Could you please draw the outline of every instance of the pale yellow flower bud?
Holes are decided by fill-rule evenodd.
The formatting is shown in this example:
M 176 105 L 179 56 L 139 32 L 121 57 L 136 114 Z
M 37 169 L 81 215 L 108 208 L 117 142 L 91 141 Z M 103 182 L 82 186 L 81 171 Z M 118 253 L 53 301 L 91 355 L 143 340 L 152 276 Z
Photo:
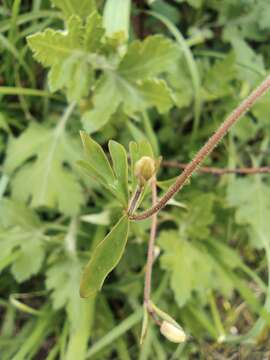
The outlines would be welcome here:
M 172 342 L 177 343 L 181 343 L 186 341 L 186 335 L 182 328 L 177 326 L 176 325 L 165 320 L 165 321 L 162 322 L 160 329 L 161 334 L 166 337 L 166 338 Z
M 156 170 L 156 165 L 155 160 L 148 156 L 143 156 L 142 158 L 138 160 L 135 164 L 135 168 L 134 169 L 135 175 L 138 179 L 139 181 L 142 185 L 146 182 L 151 179 L 151 177 L 155 174 Z

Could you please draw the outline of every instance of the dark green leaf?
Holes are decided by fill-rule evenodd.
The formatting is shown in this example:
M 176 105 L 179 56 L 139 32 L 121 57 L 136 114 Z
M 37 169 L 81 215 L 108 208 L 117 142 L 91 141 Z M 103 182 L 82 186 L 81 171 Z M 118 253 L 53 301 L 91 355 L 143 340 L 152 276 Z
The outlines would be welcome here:
M 101 146 L 90 137 L 85 132 L 81 131 L 80 133 L 83 145 L 86 159 L 90 167 L 95 170 L 93 175 L 97 174 L 101 179 L 110 186 L 114 188 L 116 179 L 110 164 Z
M 128 218 L 124 215 L 104 239 L 96 248 L 92 254 L 91 258 L 89 262 L 86 266 L 83 273 L 81 280 L 80 289 L 80 293 L 81 297 L 88 297 L 98 292 L 101 288 L 107 275 L 114 269 L 120 260 L 124 251 L 128 236 L 129 222 Z
M 127 154 L 125 149 L 122 145 L 117 142 L 111 140 L 109 143 L 109 149 L 112 160 L 113 166 L 114 171 L 118 182 L 117 187 L 117 188 L 121 193 L 123 196 L 124 201 L 127 206 L 129 197 L 128 188 L 128 167 Z

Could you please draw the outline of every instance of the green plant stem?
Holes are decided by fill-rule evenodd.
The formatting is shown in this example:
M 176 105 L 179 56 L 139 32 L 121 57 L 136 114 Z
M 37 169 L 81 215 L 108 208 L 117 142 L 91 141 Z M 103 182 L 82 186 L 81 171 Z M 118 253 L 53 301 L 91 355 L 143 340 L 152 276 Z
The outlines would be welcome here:
M 68 254 L 72 256 L 76 256 L 76 245 L 77 227 L 77 218 L 75 217 L 71 219 L 65 239 L 65 247 Z
M 54 94 L 52 94 L 47 91 L 35 89 L 19 87 L 4 86 L 0 86 L 0 94 L 7 95 L 25 95 L 43 97 L 49 97 L 57 99 L 61 99 L 62 98 Z
M 219 339 L 221 343 L 224 338 L 225 338 L 225 330 L 222 323 L 216 302 L 215 298 L 212 292 L 211 292 L 209 296 L 209 302 L 212 315 L 216 328 L 219 334 L 219 336 L 218 341 Z
M 216 131 L 208 140 L 205 144 L 199 151 L 193 159 L 187 166 L 184 170 L 177 178 L 175 182 L 161 198 L 156 205 L 145 211 L 140 214 L 136 214 L 129 216 L 130 220 L 142 220 L 146 219 L 162 209 L 168 202 L 186 183 L 196 169 L 200 166 L 203 161 L 215 147 L 223 138 L 234 124 L 258 101 L 267 91 L 270 87 L 270 75 L 229 115 Z
M 27 356 L 36 348 L 38 344 L 41 344 L 45 337 L 52 331 L 53 325 L 53 320 L 55 316 L 52 311 L 48 309 L 48 306 L 45 306 L 42 310 L 42 314 L 38 319 L 36 322 L 32 332 L 30 336 L 26 339 L 22 345 L 19 350 L 12 359 L 15 360 L 23 360 L 29 358 L 33 358 Z

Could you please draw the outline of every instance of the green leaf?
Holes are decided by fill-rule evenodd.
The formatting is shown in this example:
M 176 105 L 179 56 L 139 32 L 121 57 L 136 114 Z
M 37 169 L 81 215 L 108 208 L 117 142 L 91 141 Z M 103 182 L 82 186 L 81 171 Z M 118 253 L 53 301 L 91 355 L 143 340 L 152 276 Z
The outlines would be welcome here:
M 110 212 L 107 210 L 105 210 L 99 213 L 94 213 L 83 215 L 80 218 L 81 221 L 93 224 L 100 225 L 109 225 L 110 223 Z
M 242 79 L 248 81 L 251 86 L 255 86 L 261 79 L 265 74 L 265 68 L 263 58 L 263 56 L 257 53 L 249 46 L 247 42 L 238 36 L 230 32 L 234 31 L 229 29 L 226 33 L 226 39 L 231 42 L 233 48 L 236 56 L 236 61 L 243 66 L 238 67 L 238 76 Z
M 33 52 L 33 55 L 36 60 L 40 62 L 43 66 L 47 67 L 55 65 L 66 60 L 68 56 L 74 54 L 74 50 L 81 50 L 82 39 L 83 31 L 83 26 L 82 21 L 78 16 L 73 16 L 68 20 L 66 32 L 60 31 L 56 31 L 52 29 L 48 28 L 44 32 L 40 32 L 30 36 L 27 38 L 28 44 Z
M 53 308 L 56 310 L 63 308 L 66 308 L 68 316 L 74 327 L 79 319 L 80 313 L 80 308 L 83 302 L 79 295 L 79 285 L 81 274 L 83 264 L 75 257 L 68 256 L 62 259 L 58 259 L 53 265 L 52 264 L 46 272 L 46 288 L 52 291 L 51 295 L 53 303 Z
M 208 254 L 207 250 L 202 247 L 197 247 L 195 244 L 183 239 L 177 231 L 170 230 L 172 231 L 164 231 L 160 234 L 158 242 L 164 252 L 164 253 L 161 257 L 161 267 L 170 273 L 170 285 L 174 293 L 177 302 L 180 307 L 184 306 L 187 302 L 191 300 L 194 292 L 201 296 L 205 302 L 208 290 L 211 289 L 218 289 L 228 295 L 229 295 L 232 289 L 231 283 L 229 279 L 217 262 Z
M 108 160 L 101 146 L 90 137 L 85 132 L 81 131 L 80 134 L 84 149 L 86 159 L 88 164 L 101 179 L 110 187 L 114 187 L 116 179 L 114 173 Z
M 82 187 L 74 173 L 70 169 L 66 167 L 66 163 L 72 168 L 79 155 L 79 150 L 78 145 L 63 129 L 60 125 L 54 129 L 49 129 L 35 123 L 32 123 L 26 131 L 18 138 L 11 139 L 8 148 L 5 169 L 8 173 L 12 173 L 17 170 L 13 177 L 11 182 L 13 198 L 26 202 L 30 200 L 30 203 L 33 207 L 46 206 L 58 209 L 64 213 L 70 215 L 78 213 L 80 207 L 83 202 L 83 194 Z
M 60 89 L 66 89 L 68 99 L 77 101 L 88 94 L 94 74 L 93 72 L 95 67 L 99 67 L 100 59 L 95 55 L 89 53 L 98 51 L 101 45 L 101 39 L 104 33 L 101 24 L 101 18 L 95 11 L 88 17 L 85 26 L 79 17 L 74 15 L 68 19 L 66 32 L 47 29 L 43 32 L 32 35 L 27 38 L 28 44 L 32 50 L 35 59 L 40 62 L 46 67 L 51 67 L 49 74 L 49 84 L 51 91 L 56 91 Z
M 193 240 L 194 238 L 203 239 L 207 239 L 210 235 L 210 231 L 209 226 L 214 223 L 215 218 L 213 209 L 214 203 L 214 195 L 211 193 L 195 193 L 191 198 L 187 208 L 188 212 L 183 212 L 182 218 L 180 222 L 180 227 L 182 223 L 189 238 Z
M 122 97 L 117 88 L 115 77 L 111 73 L 107 72 L 100 77 L 95 88 L 93 98 L 92 100 L 93 104 L 93 109 L 86 111 L 83 115 L 83 121 L 84 129 L 89 133 L 94 133 L 105 125 L 109 120 L 112 114 L 115 113 L 122 100 Z
M 229 183 L 227 195 L 228 205 L 236 207 L 236 223 L 244 225 L 249 225 L 249 236 L 251 244 L 255 247 L 261 247 L 269 242 L 270 226 L 269 217 L 270 219 L 270 186 L 263 182 L 260 175 L 256 175 L 248 178 L 239 178 Z
M 144 80 L 156 76 L 167 71 L 169 66 L 175 62 L 179 57 L 179 49 L 172 41 L 161 35 L 156 35 L 152 36 L 148 36 L 144 41 L 133 41 L 119 66 L 119 74 L 129 81 Z
M 124 215 L 99 245 L 94 250 L 90 260 L 86 266 L 83 273 L 81 280 L 80 289 L 80 293 L 81 297 L 88 297 L 98 292 L 101 288 L 107 275 L 114 269 L 120 260 L 123 254 L 127 240 L 129 227 L 129 222 L 128 218 Z
M 172 107 L 173 103 L 173 93 L 169 88 L 164 80 L 156 79 L 149 80 L 145 80 L 137 84 L 133 84 L 122 80 L 118 85 L 118 91 L 120 91 L 124 105 L 124 109 L 127 114 L 132 114 L 138 112 L 142 112 L 148 108 L 156 107 L 159 113 L 165 113 Z
M 94 0 L 79 0 L 81 1 L 75 0 L 51 0 L 52 4 L 61 9 L 67 18 L 75 14 L 81 16 L 79 17 L 85 18 L 94 10 L 96 9 L 96 1 Z
M 254 106 L 251 111 L 252 111 L 253 115 L 257 118 L 258 122 L 254 125 L 254 123 L 251 123 L 255 126 L 259 127 L 263 129 L 270 128 L 269 119 L 269 108 L 270 94 L 268 91 Z M 249 130 L 249 138 L 250 140 L 250 136 L 251 132 Z M 253 133 L 255 134 L 255 130 Z
M 216 62 L 205 74 L 205 80 L 203 86 L 203 94 L 205 99 L 209 101 L 209 100 L 213 101 L 226 96 L 230 96 L 235 92 L 231 83 L 235 77 L 237 73 L 236 68 L 235 58 L 235 54 L 233 52 L 228 55 L 223 59 Z M 221 73 L 224 76 L 220 76 Z
M 162 113 L 167 112 L 173 104 L 173 94 L 164 80 L 156 79 L 152 79 L 141 81 L 137 84 L 120 77 L 117 73 L 110 72 L 106 72 L 100 79 L 97 84 L 94 92 L 93 101 L 93 108 L 83 114 L 83 121 L 84 127 L 87 132 L 92 133 L 98 130 L 106 124 L 110 118 L 116 111 L 120 104 L 123 104 L 124 112 L 129 115 L 146 110 L 147 108 L 156 107 L 159 112 Z
M 129 198 L 128 185 L 128 167 L 127 154 L 125 149 L 122 145 L 115 141 L 111 140 L 110 142 L 109 140 L 109 149 L 112 160 L 114 172 L 116 176 L 118 182 L 117 187 L 122 194 L 126 204 L 127 206 Z
M 102 21 L 102 17 L 95 11 L 92 12 L 90 16 L 88 16 L 86 23 L 85 29 L 85 33 L 83 38 L 84 42 L 84 47 L 86 51 L 91 52 L 95 52 L 101 48 L 102 44 L 102 39 L 105 33 L 105 29 L 103 28 Z
M 45 236 L 41 230 L 41 222 L 34 212 L 21 203 L 6 199 L 2 199 L 0 203 L 0 261 L 7 259 L 13 254 L 16 255 L 11 267 L 11 271 L 13 275 L 18 282 L 22 282 L 28 279 L 33 275 L 37 274 L 43 262 L 45 254 L 43 243 Z

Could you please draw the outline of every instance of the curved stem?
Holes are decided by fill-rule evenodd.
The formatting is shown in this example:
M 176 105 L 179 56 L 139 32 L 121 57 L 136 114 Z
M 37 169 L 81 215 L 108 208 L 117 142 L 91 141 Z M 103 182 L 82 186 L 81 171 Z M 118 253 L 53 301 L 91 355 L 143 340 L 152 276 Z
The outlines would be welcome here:
M 193 159 L 187 166 L 184 170 L 178 177 L 175 182 L 168 190 L 158 202 L 149 209 L 145 211 L 140 214 L 136 214 L 129 216 L 130 220 L 142 220 L 146 219 L 154 214 L 163 208 L 172 197 L 182 188 L 193 173 L 200 165 L 207 156 L 221 140 L 235 123 L 252 107 L 261 96 L 265 94 L 270 87 L 270 75 L 229 115 L 216 131 L 199 151 Z
M 146 268 L 145 282 L 144 293 L 144 301 L 147 306 L 149 305 L 150 297 L 151 299 L 151 286 L 152 268 L 154 260 L 154 244 L 156 236 L 157 222 L 157 215 L 156 213 L 152 215 L 152 218 L 150 236 L 148 247 L 147 261 Z M 155 176 L 152 180 L 152 204 L 155 205 L 157 201 L 157 196 L 156 181 Z
M 206 173 L 214 175 L 236 174 L 245 174 L 249 175 L 262 174 L 270 173 L 270 166 L 259 167 L 235 168 L 225 168 L 211 167 L 205 166 L 197 169 L 198 172 L 202 173 Z M 188 165 L 189 164 L 182 163 L 175 161 L 162 161 L 161 166 L 169 168 L 174 168 L 185 169 Z
M 156 314 L 151 305 L 151 291 L 152 275 L 152 271 L 154 260 L 154 245 L 156 236 L 157 228 L 157 213 L 152 215 L 150 235 L 148 246 L 147 260 L 146 267 L 145 279 L 144 294 L 144 305 L 148 312 L 155 322 L 156 324 L 160 325 L 160 322 L 157 317 Z M 151 183 L 152 191 L 152 203 L 154 206 L 157 202 L 157 196 L 156 179 L 154 176 Z

